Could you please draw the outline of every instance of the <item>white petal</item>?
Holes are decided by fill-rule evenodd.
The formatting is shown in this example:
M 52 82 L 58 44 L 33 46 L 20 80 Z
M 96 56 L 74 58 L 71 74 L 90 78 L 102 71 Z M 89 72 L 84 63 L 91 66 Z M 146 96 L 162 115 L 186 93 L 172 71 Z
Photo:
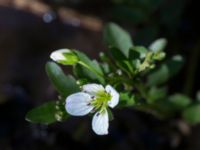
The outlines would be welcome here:
M 73 94 L 67 97 L 65 107 L 67 112 L 72 115 L 75 116 L 83 116 L 89 113 L 94 107 L 88 103 L 92 102 L 90 101 L 92 100 L 90 95 L 86 93 L 80 92 Z
M 107 85 L 105 89 L 106 91 L 106 92 L 110 93 L 112 97 L 110 101 L 108 101 L 108 105 L 112 108 L 114 108 L 119 102 L 119 94 L 112 86 L 108 85 Z
M 102 85 L 98 84 L 85 84 L 87 85 L 83 85 L 83 91 L 87 93 L 95 96 L 97 92 L 105 90 L 104 89 L 104 87 Z
M 67 53 L 70 51 L 66 49 L 59 49 L 61 50 L 57 50 L 51 53 L 50 58 L 55 61 L 65 60 L 66 59 L 63 54 L 63 53 Z
M 109 121 L 108 116 L 107 110 L 105 109 L 106 110 L 101 113 L 97 112 L 94 116 L 92 120 L 92 128 L 95 133 L 99 135 L 104 135 L 108 134 Z

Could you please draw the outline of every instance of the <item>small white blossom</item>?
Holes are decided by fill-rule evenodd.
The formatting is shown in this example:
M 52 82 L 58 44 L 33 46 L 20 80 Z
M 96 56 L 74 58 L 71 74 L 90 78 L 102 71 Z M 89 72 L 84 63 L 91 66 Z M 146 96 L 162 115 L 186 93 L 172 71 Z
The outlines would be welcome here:
M 66 103 L 65 107 L 67 112 L 72 115 L 75 116 L 83 116 L 88 114 L 89 113 L 96 112 L 92 120 L 92 128 L 95 133 L 99 135 L 104 135 L 108 134 L 109 120 L 107 109 L 109 107 L 113 108 L 118 104 L 119 100 L 119 95 L 118 93 L 112 86 L 108 85 L 104 88 L 102 85 L 96 84 L 85 84 L 87 85 L 83 85 L 83 91 L 81 92 L 75 93 L 71 95 L 66 98 Z

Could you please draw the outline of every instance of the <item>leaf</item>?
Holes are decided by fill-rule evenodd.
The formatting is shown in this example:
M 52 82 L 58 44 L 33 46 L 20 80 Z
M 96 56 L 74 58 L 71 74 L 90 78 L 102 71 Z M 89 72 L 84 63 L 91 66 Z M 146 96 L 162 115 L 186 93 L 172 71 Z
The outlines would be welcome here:
M 108 74 L 110 71 L 110 65 L 109 67 L 108 63 L 102 63 L 101 65 L 102 71 L 103 69 L 104 74 Z
M 103 74 L 102 70 L 99 65 L 97 61 L 95 60 L 93 60 L 93 61 L 88 58 L 85 54 L 79 51 L 75 51 L 80 61 L 84 63 L 86 65 L 92 70 L 99 75 L 103 76 Z
M 163 83 L 167 81 L 169 76 L 169 71 L 167 65 L 161 65 L 157 70 L 148 76 L 148 84 L 149 86 L 158 85 Z
M 57 109 L 56 110 L 56 105 L 57 105 L 56 101 L 50 101 L 52 102 L 48 102 L 44 104 L 42 104 L 42 105 L 35 108 L 34 108 L 26 114 L 26 117 L 25 117 L 27 121 L 34 123 L 46 124 L 47 125 L 51 124 L 59 120 L 57 118 L 56 116 L 58 115 L 62 115 L 62 120 L 66 119 L 68 117 L 68 113 L 67 115 L 66 111 L 61 111 Z
M 135 96 L 131 95 L 127 92 L 122 92 L 124 93 L 120 93 L 120 98 L 119 107 L 126 106 L 132 106 L 136 103 L 135 100 Z
M 183 117 L 188 123 L 195 124 L 200 123 L 200 104 L 195 104 L 185 109 L 183 113 Z
M 135 46 L 131 48 L 129 52 L 129 59 L 133 60 L 143 58 L 145 58 L 147 51 L 148 51 L 145 47 L 141 46 Z
M 116 62 L 119 61 L 127 60 L 127 59 L 124 54 L 123 54 L 119 48 L 114 47 L 110 46 L 112 47 L 109 47 L 110 54 L 111 54 L 113 58 Z
M 154 102 L 162 100 L 166 97 L 167 93 L 167 89 L 164 87 L 158 87 L 160 88 L 156 87 L 151 87 L 149 91 L 148 90 L 148 94 L 149 100 L 148 98 L 148 103 L 154 103 Z
M 114 47 L 110 47 L 109 49 L 116 65 L 117 67 L 127 73 L 127 74 L 134 73 L 133 66 L 132 67 L 131 63 L 118 48 Z
M 77 86 L 76 81 L 73 76 L 70 75 L 66 76 L 62 70 L 56 63 L 52 62 L 48 62 L 46 65 L 46 71 L 50 80 L 54 86 L 57 91 L 64 97 L 66 97 L 71 94 L 76 92 L 80 91 L 80 89 L 78 85 Z
M 173 56 L 168 62 L 167 60 L 167 64 L 169 71 L 169 77 L 173 76 L 179 72 L 183 65 L 184 61 L 182 57 L 183 56 L 177 55 Z
M 77 64 L 73 69 L 75 75 L 79 78 L 86 79 L 90 82 L 98 82 L 103 83 L 105 82 L 103 78 L 100 76 L 99 76 L 87 68 L 82 66 L 83 65 Z
M 110 23 L 106 25 L 104 29 L 104 35 L 103 33 L 104 38 L 104 42 L 109 46 L 113 46 L 117 48 L 118 48 L 127 58 L 129 54 L 129 50 L 133 45 L 130 35 L 124 30 L 120 27 L 114 23 Z
M 165 38 L 161 38 L 156 40 L 151 44 L 150 43 L 149 49 L 154 52 L 163 51 L 167 44 L 167 40 Z
M 172 77 L 178 73 L 181 69 L 183 65 L 183 58 L 179 55 L 175 55 L 177 56 L 174 56 L 165 63 L 160 66 L 159 68 L 154 70 L 148 77 L 148 84 L 149 86 L 158 85 L 165 83 L 167 81 Z
M 181 109 L 186 108 L 190 103 L 191 105 L 191 99 L 188 97 L 182 94 L 176 94 L 171 96 L 170 95 L 169 99 L 168 99 L 171 105 L 171 107 L 173 107 L 175 109 Z

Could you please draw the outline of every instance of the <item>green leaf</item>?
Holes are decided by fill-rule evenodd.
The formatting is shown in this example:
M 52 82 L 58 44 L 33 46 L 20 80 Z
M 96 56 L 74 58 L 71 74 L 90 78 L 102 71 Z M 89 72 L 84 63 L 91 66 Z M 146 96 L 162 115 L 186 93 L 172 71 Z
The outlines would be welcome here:
M 102 71 L 103 69 L 104 74 L 108 74 L 110 71 L 110 66 L 106 63 L 102 63 L 101 65 Z
M 129 59 L 133 60 L 143 58 L 145 58 L 146 54 L 148 50 L 143 46 L 135 46 L 131 48 L 129 52 Z
M 73 69 L 74 73 L 78 78 L 87 79 L 89 83 L 90 82 L 99 82 L 103 84 L 105 82 L 103 78 L 100 76 L 99 76 L 87 68 L 82 66 L 83 65 L 77 64 Z
M 116 62 L 119 61 L 127 60 L 127 59 L 123 53 L 122 53 L 120 49 L 112 46 L 110 47 L 109 48 L 110 54 L 111 54 L 113 58 Z
M 98 81 L 103 84 L 105 82 L 103 77 L 104 75 L 102 70 L 99 64 L 96 60 L 91 60 L 83 53 L 79 51 L 75 51 L 77 55 L 79 58 L 80 62 L 76 65 L 75 65 L 74 69 L 74 73 L 80 78 L 89 78 L 89 79 L 94 81 Z
M 154 103 L 154 102 L 162 100 L 166 97 L 167 93 L 167 88 L 163 87 L 158 87 L 160 88 L 156 87 L 151 87 L 149 91 L 148 90 L 148 94 L 149 100 L 148 98 L 148 103 Z
M 171 107 L 175 108 L 176 109 L 182 109 L 186 108 L 190 103 L 191 105 L 191 99 L 188 97 L 182 94 L 176 94 L 171 96 L 170 95 L 169 99 L 168 99 L 171 105 Z
M 134 73 L 133 66 L 132 67 L 131 63 L 118 48 L 114 47 L 110 47 L 109 49 L 116 65 L 117 67 L 128 74 L 133 73 Z
M 191 124 L 195 124 L 200 123 L 200 104 L 195 104 L 185 109 L 183 113 L 183 117 L 187 122 Z
M 133 45 L 130 35 L 124 30 L 119 26 L 114 23 L 110 23 L 106 25 L 104 29 L 104 42 L 109 46 L 113 46 L 119 49 L 120 49 L 121 53 L 122 52 L 127 58 L 129 54 L 129 50 L 132 46 L 133 48 Z
M 135 96 L 130 94 L 131 93 L 126 92 L 122 92 L 121 94 L 120 92 L 120 98 L 119 107 L 122 107 L 127 106 L 125 107 L 129 106 L 133 106 L 136 102 L 135 101 Z
M 167 66 L 168 65 L 161 65 L 157 70 L 148 76 L 148 84 L 149 86 L 158 85 L 163 83 L 167 81 L 169 77 L 169 70 Z
M 161 38 L 156 40 L 151 44 L 150 43 L 149 49 L 154 52 L 163 51 L 165 48 L 167 44 L 167 40 L 165 38 Z
M 85 65 L 87 65 L 88 69 L 89 69 L 98 75 L 103 76 L 103 73 L 101 68 L 96 60 L 93 60 L 93 61 L 88 58 L 85 54 L 79 51 L 75 51 L 75 52 L 77 55 L 81 63 L 80 64 L 84 66 Z M 82 64 L 83 63 L 85 64 Z
M 161 65 L 158 69 L 154 70 L 148 77 L 148 84 L 149 86 L 158 85 L 162 84 L 169 80 L 169 79 L 175 75 L 180 71 L 182 67 L 184 62 L 182 57 L 179 55 L 175 55 L 177 56 L 174 56 L 169 60 L 165 63 Z
M 32 110 L 27 113 L 25 118 L 26 118 L 27 121 L 34 123 L 47 124 L 45 125 L 51 124 L 57 121 L 60 121 L 57 116 L 60 115 L 60 119 L 61 117 L 63 121 L 65 119 L 69 116 L 68 115 L 65 110 L 64 112 L 62 109 L 62 112 L 59 108 L 55 107 L 57 106 L 57 102 L 55 101 L 50 101 L 52 102 L 48 102 L 44 104 L 42 104 L 42 105 L 32 109 Z
M 76 92 L 80 91 L 80 89 L 78 85 L 77 86 L 76 81 L 73 76 L 70 75 L 66 76 L 62 70 L 56 63 L 52 62 L 48 62 L 46 65 L 46 71 L 50 80 L 54 86 L 57 91 L 64 97 L 66 97 L 71 94 Z

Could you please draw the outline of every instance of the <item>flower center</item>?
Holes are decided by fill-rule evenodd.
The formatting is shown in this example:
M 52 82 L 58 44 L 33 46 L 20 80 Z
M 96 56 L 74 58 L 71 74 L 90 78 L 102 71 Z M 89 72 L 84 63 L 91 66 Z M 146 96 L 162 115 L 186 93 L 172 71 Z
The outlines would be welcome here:
M 101 112 L 108 106 L 107 102 L 108 104 L 108 101 L 110 101 L 112 97 L 111 94 L 103 90 L 102 91 L 98 91 L 94 97 L 93 96 L 93 101 L 91 102 L 91 106 L 92 104 L 95 108 L 95 110 L 99 110 L 99 112 Z

